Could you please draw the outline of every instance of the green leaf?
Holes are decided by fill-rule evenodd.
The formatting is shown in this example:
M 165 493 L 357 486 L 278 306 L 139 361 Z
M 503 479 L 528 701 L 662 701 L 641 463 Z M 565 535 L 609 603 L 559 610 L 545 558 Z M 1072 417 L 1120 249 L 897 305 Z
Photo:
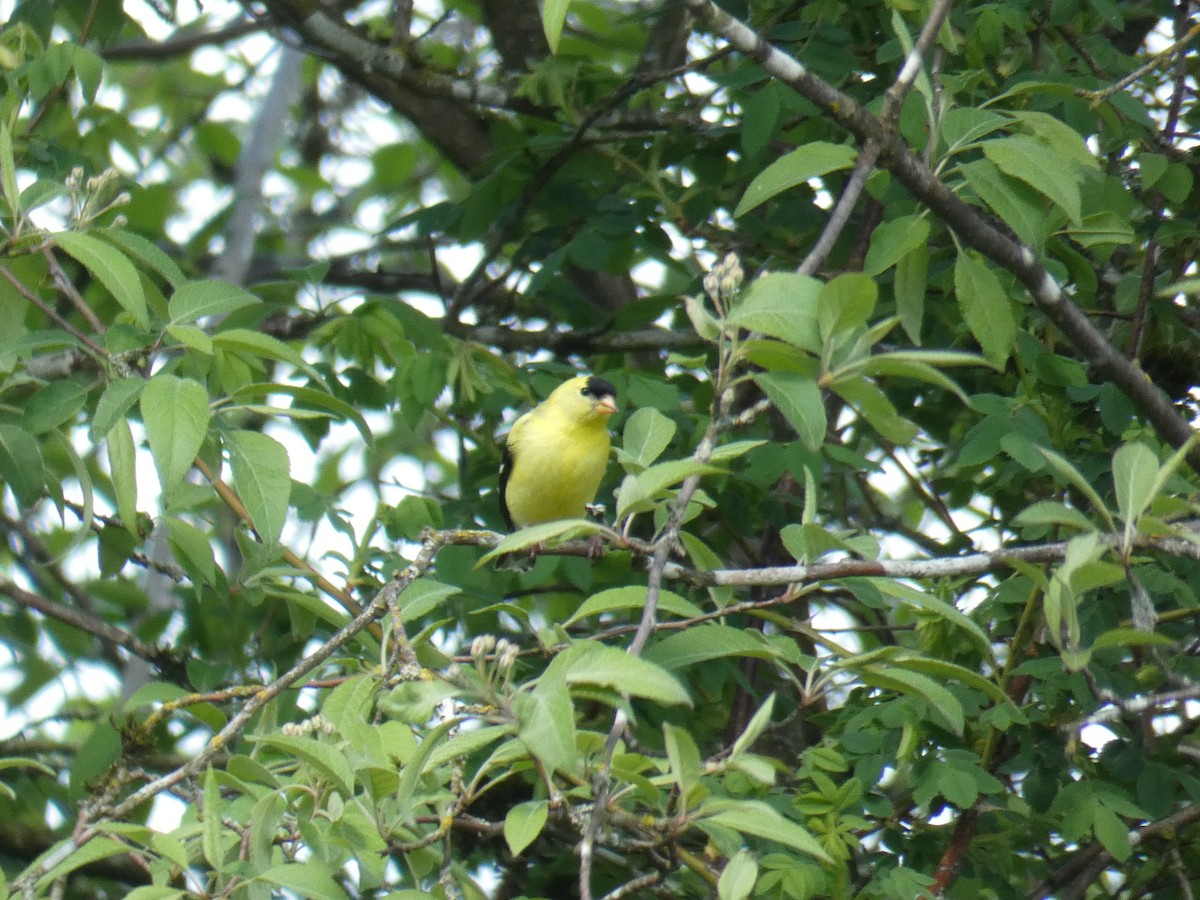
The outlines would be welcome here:
M 565 519 L 535 525 L 520 529 L 504 537 L 495 548 L 483 556 L 477 565 L 481 565 L 502 555 L 528 549 L 542 543 L 561 538 L 563 540 L 580 537 L 586 537 L 605 531 L 604 525 L 584 519 Z
M 213 334 L 213 344 L 215 348 L 239 352 L 287 363 L 304 372 L 320 384 L 324 383 L 322 376 L 304 360 L 300 353 L 285 343 L 267 334 L 240 328 L 235 328 Z
M 109 244 L 89 234 L 80 232 L 60 232 L 53 237 L 60 248 L 86 268 L 108 291 L 131 316 L 136 324 L 143 328 L 150 327 L 146 300 L 137 270 L 123 252 Z
M 205 331 L 197 326 L 187 325 L 168 325 L 165 330 L 167 334 L 182 346 L 192 349 L 206 356 L 213 355 L 214 348 L 211 336 Z
M 916 214 L 905 216 L 882 224 L 871 234 L 871 242 L 863 266 L 863 272 L 868 276 L 875 276 L 898 264 L 902 259 L 927 246 L 930 230 L 929 220 L 925 217 Z
M 1044 447 L 1037 447 L 1038 451 L 1042 454 L 1055 472 L 1083 494 L 1092 505 L 1095 511 L 1103 516 L 1107 525 L 1110 530 L 1114 528 L 1114 522 L 1108 509 L 1090 482 L 1066 459 L 1057 453 Z
M 277 440 L 259 432 L 241 430 L 227 433 L 224 438 L 236 490 L 250 516 L 259 538 L 269 546 L 278 542 L 286 520 L 291 488 L 290 463 L 286 449 Z
M 1118 864 L 1126 861 L 1133 852 L 1129 834 L 1129 830 L 1117 814 L 1099 802 L 1094 800 L 1095 805 L 1092 811 L 1093 829 L 1096 837 Z
M 551 53 L 556 53 L 570 3 L 570 0 L 545 0 L 542 12 L 542 21 L 544 31 Z
M 817 141 L 807 144 L 785 155 L 768 166 L 753 179 L 734 211 L 734 216 L 739 217 L 764 202 L 782 192 L 834 171 L 850 168 L 857 157 L 857 150 L 852 146 Z
M 623 609 L 643 609 L 647 598 L 647 587 L 640 585 L 607 589 L 589 597 L 562 625 L 566 627 L 584 618 Z M 702 610 L 679 595 L 667 590 L 660 590 L 657 607 L 659 612 L 665 612 L 685 618 L 692 618 L 702 615 Z
M 710 459 L 710 463 L 718 463 L 737 458 L 749 451 L 768 443 L 764 440 L 743 440 L 721 445 L 713 449 Z
M 28 432 L 34 435 L 40 435 L 72 422 L 83 407 L 88 393 L 84 386 L 71 379 L 61 379 L 49 383 L 26 400 L 23 412 L 23 425 Z
M 758 865 L 753 855 L 749 851 L 741 850 L 726 863 L 718 882 L 718 900 L 743 900 L 751 894 L 758 879 Z
M 415 621 L 427 615 L 452 596 L 461 593 L 461 588 L 441 583 L 429 577 L 422 577 L 408 584 L 399 595 L 398 601 L 402 618 L 407 622 Z
M 961 705 L 952 693 L 932 678 L 920 673 L 897 667 L 870 664 L 858 667 L 850 659 L 844 665 L 855 670 L 866 684 L 915 696 L 927 702 L 942 718 L 957 735 L 961 735 L 965 726 L 965 716 Z
M 1035 249 L 1041 248 L 1051 233 L 1066 217 L 1059 212 L 1049 215 L 1043 198 L 1023 182 L 1004 174 L 986 159 L 978 159 L 959 167 L 968 185 L 983 204 L 1003 220 L 1023 242 Z
M 1042 500 L 1036 502 L 1019 513 L 1013 520 L 1013 524 L 1019 527 L 1058 525 L 1085 531 L 1094 529 L 1093 523 L 1079 510 L 1057 501 Z
M 728 323 L 739 328 L 773 337 L 814 354 L 820 353 L 821 343 L 817 324 L 820 294 L 823 284 L 818 280 L 809 276 L 787 273 L 770 273 L 753 280 L 743 293 L 741 298 L 728 315 Z
M 518 736 L 531 755 L 541 761 L 548 771 L 574 771 L 578 766 L 574 712 L 567 687 L 560 674 L 548 669 L 531 692 L 514 696 L 514 706 L 519 724 Z
M 140 398 L 140 406 L 150 448 L 158 473 L 164 499 L 170 496 L 192 466 L 206 435 L 211 416 L 207 393 L 198 382 L 166 374 L 157 374 L 147 382 Z
M 1080 226 L 1066 228 L 1066 234 L 1082 246 L 1089 249 L 1099 246 L 1124 245 L 1134 243 L 1135 233 L 1128 220 L 1111 211 L 1104 211 L 1084 216 Z
M 756 373 L 753 378 L 796 431 L 802 443 L 811 451 L 819 450 L 825 439 L 827 427 L 827 417 L 820 389 L 812 379 L 790 373 Z
M 646 511 L 652 508 L 655 500 L 661 498 L 668 488 L 683 481 L 692 475 L 723 474 L 723 469 L 689 459 L 683 459 L 655 464 L 633 477 L 637 486 L 627 492 L 624 482 L 617 496 L 617 519 L 620 520 L 633 513 Z
M 17 186 L 15 157 L 11 132 L 6 122 L 0 122 L 0 183 L 9 212 L 10 222 L 14 224 L 13 232 L 21 214 L 20 193 Z
M 1159 469 L 1158 459 L 1154 451 L 1142 443 L 1136 442 L 1123 445 L 1114 454 L 1112 469 L 1115 494 L 1118 508 L 1124 523 L 1125 545 L 1129 545 L 1136 527 L 1137 520 L 1155 498 L 1151 492 Z
M 334 873 L 325 863 L 315 859 L 311 859 L 304 862 L 286 864 L 275 866 L 257 875 L 252 881 L 275 885 L 309 900 L 346 900 L 346 893 L 334 879 Z
M 134 538 L 138 538 L 136 456 L 136 452 L 130 426 L 127 421 L 121 420 L 108 432 L 107 445 L 110 471 L 116 502 L 118 515 L 125 527 Z
M 346 755 L 328 743 L 306 736 L 273 733 L 247 736 L 248 740 L 277 751 L 287 757 L 300 760 L 328 780 L 346 798 L 353 797 L 354 775 Z
M 177 560 L 191 578 L 199 584 L 213 584 L 216 580 L 217 569 L 212 546 L 207 535 L 191 524 L 173 517 L 166 517 L 162 521 L 166 528 L 169 542 Z
M 193 323 L 204 317 L 223 316 L 243 307 L 262 303 L 259 298 L 237 286 L 217 280 L 187 281 L 175 291 L 167 305 L 171 324 L 176 325 Z
M 893 444 L 906 445 L 914 439 L 920 430 L 915 424 L 901 416 L 886 394 L 868 378 L 860 376 L 849 378 L 840 378 L 830 384 L 830 388 L 840 396 L 882 436 Z
M 871 278 L 861 273 L 843 273 L 823 285 L 818 296 L 818 316 L 819 332 L 823 342 L 828 342 L 831 337 L 843 331 L 850 331 L 866 323 L 874 311 L 878 295 L 877 286 Z
M 955 268 L 955 292 L 966 323 L 980 345 L 984 353 L 997 369 L 1003 369 L 1015 341 L 1017 328 L 1009 299 L 995 274 L 990 268 L 967 251 L 959 252 Z
M 749 750 L 770 722 L 776 695 L 772 692 L 760 706 L 742 733 L 735 741 L 730 753 L 730 757 L 736 757 L 742 753 Z
M 548 802 L 544 800 L 533 800 L 518 804 L 510 809 L 506 815 L 503 828 L 504 838 L 513 857 L 519 856 L 540 834 L 548 818 Z
M 714 624 L 693 627 L 671 635 L 648 648 L 643 657 L 670 671 L 678 670 L 714 659 L 732 656 L 748 656 L 769 660 L 774 659 L 776 654 L 763 638 L 731 626 Z
M 97 404 L 91 427 L 92 441 L 101 441 L 118 422 L 124 420 L 127 412 L 138 400 L 147 383 L 145 379 L 137 377 L 129 377 L 116 380 L 107 385 Z
M 39 892 L 35 896 L 48 896 L 43 892 L 47 886 L 84 866 L 113 856 L 128 853 L 129 847 L 125 842 L 102 836 L 96 836 L 72 851 L 63 859 L 47 871 L 37 882 Z M 58 851 L 71 845 L 71 838 L 60 842 L 42 855 L 41 859 L 58 858 Z
M 625 456 L 642 466 L 649 466 L 669 445 L 677 429 L 676 423 L 653 407 L 644 407 L 634 412 L 626 422 L 623 433 L 622 451 Z
M 680 790 L 680 795 L 686 807 L 687 802 L 694 788 L 699 784 L 703 769 L 700 753 L 695 741 L 687 730 L 665 722 L 663 726 L 664 744 L 673 777 Z
M 629 695 L 672 705 L 693 706 L 687 690 L 675 677 L 655 663 L 619 649 L 598 644 L 587 644 L 588 651 L 574 656 L 563 677 L 568 685 L 589 684 L 613 689 Z
M 221 848 L 221 832 L 222 828 L 220 786 L 215 772 L 210 763 L 203 780 L 202 807 L 202 850 L 205 860 L 212 869 L 220 871 L 224 855 Z
M 1081 222 L 1081 205 L 1080 174 L 1077 163 L 1040 140 L 1022 134 L 982 142 L 985 157 L 1003 172 L 1026 183 L 1045 196 L 1066 213 L 1071 221 L 1078 226 Z
M 793 821 L 786 819 L 772 807 L 761 801 L 747 800 L 712 799 L 706 803 L 700 812 L 705 816 L 705 821 L 723 825 L 737 832 L 767 839 L 831 864 L 833 861 L 812 835 Z
M 333 419 L 345 419 L 354 424 L 366 444 L 371 447 L 374 442 L 373 433 L 359 410 L 342 400 L 324 391 L 302 386 L 262 382 L 244 385 L 231 395 L 230 400 L 239 400 L 244 397 L 255 396 L 268 397 L 274 393 L 293 398 L 291 410 L 317 410 Z M 272 414 L 279 414 L 282 410 L 277 410 Z
M 24 429 L 12 424 L 0 423 L 0 481 L 6 483 L 21 505 L 29 506 L 45 493 L 46 479 L 40 448 L 36 440 Z
M 921 344 L 920 335 L 924 316 L 925 296 L 928 285 L 927 275 L 929 255 L 927 244 L 921 243 L 897 261 L 893 284 L 897 315 L 906 334 L 917 345 Z
M 97 231 L 92 234 L 118 247 L 134 259 L 156 272 L 172 286 L 177 286 L 185 281 L 186 277 L 171 257 L 156 245 L 138 233 L 114 228 L 106 228 Z

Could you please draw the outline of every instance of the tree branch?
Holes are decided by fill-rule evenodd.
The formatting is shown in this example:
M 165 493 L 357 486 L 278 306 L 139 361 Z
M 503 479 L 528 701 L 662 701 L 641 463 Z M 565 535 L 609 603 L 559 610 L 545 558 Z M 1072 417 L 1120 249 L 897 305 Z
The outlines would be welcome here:
M 962 240 L 1017 277 L 1037 305 L 1083 356 L 1097 379 L 1113 381 L 1167 443 L 1180 448 L 1192 435 L 1191 425 L 1178 414 L 1170 399 L 1147 378 L 1144 372 L 1115 348 L 1068 297 L 1063 289 L 1029 247 L 1012 238 L 950 190 L 896 134 L 889 133 L 883 123 L 850 97 L 809 72 L 799 61 L 767 42 L 762 36 L 708 0 L 685 0 L 689 7 L 721 37 L 813 103 L 862 142 L 873 140 L 881 142 L 880 164 L 951 227 Z M 1190 466 L 1200 473 L 1200 448 L 1192 448 L 1187 457 Z

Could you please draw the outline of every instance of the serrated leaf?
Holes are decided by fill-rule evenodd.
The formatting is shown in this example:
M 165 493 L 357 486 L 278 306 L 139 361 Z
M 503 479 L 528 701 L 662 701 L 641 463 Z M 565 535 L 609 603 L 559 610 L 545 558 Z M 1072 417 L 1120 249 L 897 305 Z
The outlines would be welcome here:
M 145 379 L 133 377 L 119 379 L 107 385 L 97 404 L 91 427 L 92 441 L 98 441 L 106 437 L 114 425 L 125 418 L 126 414 L 138 400 L 147 383 Z
M 955 269 L 955 293 L 966 323 L 980 345 L 984 353 L 997 369 L 1003 369 L 1015 342 L 1017 328 L 1009 299 L 995 273 L 966 250 L 958 254 Z
M 542 12 L 542 20 L 543 28 L 551 53 L 556 53 L 571 0 L 545 0 Z
M 202 795 L 202 825 L 201 842 L 204 859 L 212 869 L 220 871 L 223 858 L 221 846 L 221 807 L 220 786 L 213 767 L 209 765 L 203 780 Z
M 168 314 L 173 325 L 193 323 L 202 318 L 213 316 L 223 316 L 243 307 L 262 303 L 260 299 L 241 288 L 229 283 L 216 280 L 188 281 L 175 290 L 168 304 Z
M 477 565 L 483 564 L 505 554 L 517 552 L 551 540 L 587 537 L 604 531 L 604 525 L 584 519 L 563 519 L 539 524 L 520 529 L 504 537 L 497 546 L 482 557 Z
M 159 247 L 138 233 L 114 228 L 106 228 L 93 233 L 98 237 L 116 246 L 145 266 L 155 271 L 174 287 L 184 282 L 186 277 L 171 257 Z
M 206 435 L 211 416 L 207 393 L 198 382 L 166 374 L 157 374 L 148 381 L 140 397 L 140 406 L 150 449 L 157 469 L 164 498 L 168 497 L 181 482 L 192 466 Z
M 532 756 L 541 761 L 548 771 L 573 771 L 578 767 L 574 711 L 565 682 L 549 669 L 540 679 L 532 692 L 514 697 L 514 707 L 519 723 L 518 737 Z
M 928 284 L 927 276 L 929 253 L 927 244 L 922 243 L 916 246 L 897 261 L 893 284 L 897 315 L 906 334 L 917 345 L 921 344 L 920 334 L 924 318 L 925 296 Z
M 654 502 L 670 487 L 683 481 L 694 474 L 722 474 L 724 470 L 711 465 L 697 462 L 691 459 L 684 459 L 655 464 L 633 477 L 636 486 L 627 491 L 625 481 L 617 495 L 617 520 L 622 519 L 633 513 L 645 511 L 653 507 Z
M 817 141 L 805 145 L 785 155 L 768 166 L 753 179 L 734 211 L 734 216 L 739 217 L 782 192 L 834 171 L 850 168 L 857 157 L 857 150 L 854 146 Z
M 621 452 L 641 466 L 649 466 L 669 445 L 675 434 L 677 428 L 676 423 L 653 407 L 644 407 L 634 412 L 627 421 L 624 428 Z
M 191 524 L 173 517 L 166 517 L 162 521 L 166 528 L 169 542 L 176 559 L 194 580 L 200 584 L 213 584 L 216 579 L 216 564 L 212 546 L 207 535 Z
M 574 658 L 564 674 L 564 680 L 568 685 L 587 684 L 610 688 L 629 695 L 672 705 L 692 706 L 692 701 L 685 687 L 672 675 L 657 664 L 614 647 L 592 644 L 587 651 Z
M 255 356 L 287 363 L 304 372 L 320 384 L 324 384 L 324 380 L 320 374 L 304 360 L 298 351 L 271 335 L 239 328 L 233 328 L 213 334 L 213 344 L 215 348 L 245 353 Z
M 1079 510 L 1057 501 L 1044 500 L 1036 502 L 1019 513 L 1013 520 L 1013 524 L 1019 527 L 1046 525 L 1059 525 L 1087 531 L 1094 528 L 1093 523 Z
M 402 618 L 407 622 L 414 621 L 423 617 L 438 607 L 449 598 L 461 592 L 461 587 L 444 584 L 428 577 L 422 577 L 410 583 L 399 595 L 398 601 Z
M 832 860 L 814 837 L 799 825 L 783 816 L 763 801 L 714 799 L 707 802 L 701 811 L 707 821 L 723 825 L 737 832 L 767 839 L 832 864 Z
M 818 325 L 819 298 L 823 283 L 812 277 L 791 273 L 769 273 L 752 281 L 727 317 L 728 323 L 739 328 L 773 337 L 813 354 L 819 354 L 821 347 Z
M 959 167 L 968 185 L 982 203 L 1007 224 L 1023 242 L 1035 249 L 1042 248 L 1053 229 L 1065 219 L 1064 215 L 1056 211 L 1054 215 L 1049 215 L 1043 198 L 1024 183 L 1003 173 L 987 159 L 978 159 Z
M 275 885 L 309 900 L 346 900 L 346 892 L 334 881 L 333 872 L 322 862 L 313 859 L 302 862 L 277 865 L 258 874 L 252 881 Z
M 754 449 L 768 443 L 764 440 L 742 440 L 720 445 L 713 450 L 710 456 L 710 463 L 718 463 L 737 458 Z
M 818 318 L 819 332 L 823 342 L 827 342 L 837 333 L 852 330 L 866 324 L 874 311 L 878 295 L 878 289 L 873 279 L 862 273 L 843 273 L 822 286 L 818 296 Z
M 261 540 L 268 545 L 274 545 L 279 539 L 286 521 L 291 485 L 289 456 L 283 445 L 273 438 L 259 432 L 240 430 L 226 433 L 224 443 L 229 455 L 234 485 L 246 509 Z
M 0 422 L 0 482 L 7 484 L 22 505 L 31 505 L 44 494 L 46 483 L 44 466 L 38 442 L 27 431 L 15 425 Z
M 754 744 L 770 722 L 776 695 L 772 692 L 760 706 L 742 733 L 735 741 L 731 750 L 730 757 L 736 757 L 748 750 Z
M 191 325 L 168 325 L 164 331 L 181 345 L 194 350 L 208 356 L 213 354 L 213 344 L 211 336 L 201 328 Z
M 718 881 L 718 900 L 743 900 L 751 894 L 758 878 L 758 865 L 753 855 L 748 850 L 740 850 L 729 861 L 724 868 Z
M 790 373 L 756 373 L 754 379 L 796 431 L 803 444 L 812 451 L 818 450 L 824 442 L 827 428 L 827 417 L 820 389 L 812 379 Z
M 0 122 L 0 183 L 6 203 L 9 209 L 10 222 L 14 224 L 19 220 L 21 212 L 20 197 L 16 179 L 16 170 L 14 149 L 11 132 L 6 122 Z
M 131 429 L 127 421 L 121 419 L 108 433 L 107 444 L 110 473 L 115 496 L 118 515 L 125 527 L 133 537 L 138 538 L 137 505 L 136 453 Z
M 143 328 L 149 327 L 149 321 L 146 300 L 137 270 L 123 252 L 92 235 L 80 232 L 62 232 L 54 236 L 55 243 L 64 251 L 87 269 L 132 317 L 137 325 Z
M 582 619 L 621 609 L 640 609 L 644 607 L 647 597 L 647 588 L 643 586 L 628 586 L 604 590 L 588 598 L 562 625 L 566 627 Z M 679 595 L 667 590 L 660 590 L 658 600 L 658 610 L 685 618 L 691 618 L 702 615 L 702 610 Z
M 1057 453 L 1044 447 L 1037 447 L 1038 451 L 1042 454 L 1055 472 L 1083 494 L 1092 505 L 1094 510 L 1103 516 L 1109 529 L 1114 528 L 1114 522 L 1108 509 L 1090 482 L 1066 459 Z
M 690 733 L 686 729 L 664 722 L 663 727 L 664 743 L 671 771 L 685 804 L 694 787 L 698 784 L 702 773 L 702 762 L 699 750 Z
M 900 260 L 927 245 L 930 231 L 929 221 L 926 217 L 913 214 L 881 224 L 872 234 L 870 246 L 863 264 L 863 272 L 868 276 L 875 276 L 898 264 Z
M 275 733 L 248 736 L 249 740 L 277 751 L 284 755 L 301 761 L 329 780 L 336 789 L 346 798 L 353 797 L 354 775 L 346 755 L 330 744 L 305 736 Z
M 1003 172 L 1028 184 L 1063 210 L 1074 224 L 1079 225 L 1081 221 L 1080 173 L 1074 160 L 1061 154 L 1044 142 L 1024 135 L 1016 135 L 983 142 L 981 146 L 987 159 Z
M 732 656 L 749 656 L 768 660 L 776 658 L 775 652 L 761 636 L 754 636 L 740 629 L 724 625 L 712 624 L 698 626 L 673 634 L 648 648 L 644 654 L 645 658 L 670 671 L 682 669 L 709 660 Z
M 506 815 L 503 830 L 505 840 L 513 857 L 519 856 L 540 834 L 548 818 L 548 802 L 544 800 L 533 800 L 518 804 L 510 809 Z
M 965 726 L 965 717 L 961 704 L 947 689 L 933 679 L 920 673 L 897 667 L 871 664 L 859 667 L 851 665 L 847 666 L 855 669 L 866 684 L 911 695 L 924 700 L 937 711 L 955 734 L 961 735 Z
M 71 379 L 62 379 L 51 382 L 27 399 L 24 404 L 22 424 L 26 431 L 33 435 L 40 435 L 73 421 L 81 410 L 87 397 L 87 391 L 84 386 Z

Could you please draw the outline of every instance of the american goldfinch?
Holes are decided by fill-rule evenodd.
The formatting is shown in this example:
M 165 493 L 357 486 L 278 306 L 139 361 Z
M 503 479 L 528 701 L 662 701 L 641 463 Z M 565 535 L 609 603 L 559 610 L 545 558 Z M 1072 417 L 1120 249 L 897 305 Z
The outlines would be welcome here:
M 611 445 L 608 427 L 609 418 L 617 411 L 614 387 L 602 378 L 579 376 L 559 385 L 541 405 L 518 418 L 505 441 L 499 483 L 501 510 L 509 529 L 562 519 L 584 517 L 587 504 L 593 501 L 606 469 Z

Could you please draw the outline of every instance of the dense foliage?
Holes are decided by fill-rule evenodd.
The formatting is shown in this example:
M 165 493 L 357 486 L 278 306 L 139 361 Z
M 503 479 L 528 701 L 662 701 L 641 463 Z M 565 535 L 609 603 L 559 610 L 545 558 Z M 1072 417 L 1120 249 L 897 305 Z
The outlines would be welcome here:
M 1195 261 L 1200 241 L 1193 6 L 1185 0 L 1027 2 L 598 0 L 202 4 L 18 0 L 0 34 L 0 532 L 0 883 L 15 897 L 722 897 L 1190 897 L 1200 883 L 1200 610 L 1193 396 L 1200 350 Z M 612 381 L 621 405 L 601 516 L 502 535 L 495 477 L 505 423 L 577 370 Z M 496 567 L 497 553 L 533 551 L 533 569 Z

